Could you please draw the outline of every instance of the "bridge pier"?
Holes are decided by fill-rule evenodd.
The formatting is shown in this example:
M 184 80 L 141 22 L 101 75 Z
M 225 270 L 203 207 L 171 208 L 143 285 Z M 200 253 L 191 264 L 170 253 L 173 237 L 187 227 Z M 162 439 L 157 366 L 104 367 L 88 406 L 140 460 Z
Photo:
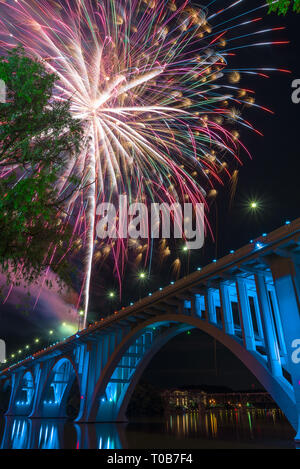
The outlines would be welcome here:
M 220 297 L 221 305 L 222 317 L 223 327 L 226 333 L 230 335 L 234 335 L 234 325 L 232 309 L 231 301 L 230 296 L 229 287 L 225 282 L 221 282 L 220 285 Z
M 102 406 L 103 411 L 101 415 L 93 416 L 91 421 L 91 408 L 93 404 L 95 387 L 106 365 L 116 348 L 128 331 L 126 327 L 122 330 L 116 330 L 112 331 L 108 334 L 102 336 L 97 343 L 93 342 L 89 342 L 85 345 L 84 354 L 82 358 L 83 369 L 80 381 L 81 397 L 80 408 L 76 423 L 84 423 L 93 421 L 98 422 L 104 421 L 115 422 L 117 417 L 113 404 L 105 395 L 100 398 L 105 400 L 98 404 Z
M 266 350 L 268 358 L 268 365 L 273 376 L 282 376 L 282 369 L 279 349 L 276 335 L 274 322 L 273 320 L 270 302 L 264 273 L 259 272 L 255 276 L 256 285 L 258 296 L 259 307 L 261 312 L 261 318 L 262 322 L 263 334 Z
M 195 294 L 194 299 L 194 308 L 195 316 L 202 319 L 204 314 L 205 308 L 205 298 L 200 294 Z
M 49 373 L 53 364 L 53 360 L 50 359 L 37 365 L 35 372 L 35 391 L 32 409 L 32 413 L 28 416 L 31 418 L 38 418 L 38 419 L 43 417 L 41 410 L 41 403 L 42 397 Z
M 96 382 L 97 378 L 100 373 L 102 361 L 105 360 L 103 356 L 97 358 L 98 348 L 96 344 L 89 343 L 84 345 L 84 354 L 82 358 L 83 364 L 83 372 L 81 378 L 81 397 L 79 413 L 75 421 L 78 423 L 84 423 L 89 422 L 89 416 L 92 400 L 94 389 Z M 103 350 L 103 343 L 101 343 L 101 347 Z
M 237 292 L 239 309 L 241 326 L 242 330 L 243 339 L 245 348 L 250 351 L 256 351 L 256 346 L 253 325 L 250 307 L 249 303 L 249 299 L 246 280 L 242 277 L 238 277 L 236 283 Z
M 269 260 L 274 281 L 283 331 L 286 345 L 287 353 L 288 371 L 290 375 L 295 395 L 296 405 L 298 416 L 298 428 L 295 441 L 300 442 L 300 310 L 299 281 L 298 272 L 292 259 L 291 258 L 281 257 L 277 255 L 272 255 Z
M 208 287 L 206 291 L 205 298 L 205 306 L 206 316 L 207 320 L 213 324 L 217 324 L 217 319 L 215 305 L 214 291 L 212 288 Z
M 22 375 L 19 370 L 19 372 L 12 373 L 11 380 L 11 394 L 7 411 L 4 415 L 8 417 L 16 415 L 16 411 L 15 406 L 16 402 L 16 398 L 20 383 Z

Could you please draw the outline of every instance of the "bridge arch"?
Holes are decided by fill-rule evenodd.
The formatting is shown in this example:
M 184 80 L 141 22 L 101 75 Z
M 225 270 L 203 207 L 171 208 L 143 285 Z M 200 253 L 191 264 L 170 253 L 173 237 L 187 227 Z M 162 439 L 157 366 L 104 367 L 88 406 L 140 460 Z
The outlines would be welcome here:
M 293 427 L 297 431 L 298 421 L 298 414 L 292 386 L 284 377 L 274 377 L 269 370 L 266 361 L 258 352 L 248 351 L 237 338 L 229 335 L 220 327 L 196 317 L 176 313 L 159 315 L 141 323 L 128 334 L 123 339 L 110 358 L 103 370 L 94 390 L 91 406 L 87 417 L 87 421 L 126 421 L 126 410 L 132 394 L 143 372 L 155 354 L 172 338 L 192 328 L 199 329 L 215 339 L 231 351 L 237 358 L 241 360 L 273 398 L 282 410 Z M 133 362 L 136 355 L 136 363 Z
M 42 393 L 35 414 L 36 415 L 42 418 L 67 418 L 67 403 L 70 391 L 75 380 L 77 382 L 80 390 L 80 382 L 77 369 L 71 357 L 66 356 L 62 357 L 60 356 L 55 361 L 48 373 Z

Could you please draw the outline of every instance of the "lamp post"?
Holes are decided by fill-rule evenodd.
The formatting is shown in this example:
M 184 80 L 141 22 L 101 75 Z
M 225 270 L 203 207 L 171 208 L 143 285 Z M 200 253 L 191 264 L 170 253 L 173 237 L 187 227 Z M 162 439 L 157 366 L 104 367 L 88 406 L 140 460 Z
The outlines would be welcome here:
M 139 285 L 139 300 L 141 300 L 141 287 L 142 283 L 144 283 L 147 278 L 147 274 L 143 271 L 141 271 L 141 273 L 140 271 L 138 275 Z
M 81 309 L 78 313 L 78 332 L 81 328 L 82 324 L 84 315 L 84 311 L 82 310 Z
M 110 305 L 109 309 L 109 313 L 112 314 L 113 310 L 112 312 L 113 301 L 115 300 L 116 295 L 115 291 L 111 290 L 110 290 L 107 295 L 109 300 Z
M 186 269 L 187 276 L 189 273 L 190 267 L 189 263 L 190 265 L 190 260 L 189 249 L 187 245 L 184 245 L 182 248 L 182 252 L 187 256 Z

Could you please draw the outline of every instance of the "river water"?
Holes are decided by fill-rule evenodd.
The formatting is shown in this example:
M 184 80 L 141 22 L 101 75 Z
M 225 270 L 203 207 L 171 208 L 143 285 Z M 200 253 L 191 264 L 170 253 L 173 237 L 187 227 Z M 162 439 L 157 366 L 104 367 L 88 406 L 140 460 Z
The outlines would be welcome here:
M 159 419 L 143 419 L 125 424 L 76 424 L 59 420 L 35 420 L 20 418 L 1 418 L 0 423 L 0 448 L 5 449 L 170 449 L 219 449 L 242 448 L 248 449 L 262 448 L 295 448 L 293 440 L 295 433 L 290 425 L 280 410 L 211 410 L 203 412 L 194 412 L 181 415 L 168 415 Z

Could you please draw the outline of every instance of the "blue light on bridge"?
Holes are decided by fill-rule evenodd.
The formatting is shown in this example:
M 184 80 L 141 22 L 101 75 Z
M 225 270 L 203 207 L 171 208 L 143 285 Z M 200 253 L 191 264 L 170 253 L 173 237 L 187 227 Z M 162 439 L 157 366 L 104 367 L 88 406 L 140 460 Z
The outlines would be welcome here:
M 33 415 L 37 418 L 65 418 L 66 413 L 67 397 L 73 382 L 77 377 L 81 401 L 77 422 L 86 421 L 118 422 L 125 409 L 126 401 L 150 355 L 171 337 L 183 333 L 191 337 L 191 328 L 205 329 L 205 323 L 209 324 L 210 335 L 217 339 L 222 333 L 230 350 L 236 350 L 237 343 L 245 357 L 245 363 L 254 374 L 262 377 L 262 383 L 268 383 L 267 390 L 272 393 L 275 388 L 281 407 L 298 433 L 300 441 L 299 406 L 300 372 L 290 364 L 288 370 L 292 380 L 293 389 L 283 373 L 293 350 L 288 348 L 300 326 L 299 319 L 299 293 L 294 283 L 299 281 L 299 275 L 292 263 L 287 265 L 276 258 L 276 262 L 264 263 L 262 268 L 261 255 L 274 252 L 278 245 L 285 247 L 290 239 L 290 229 L 284 227 L 279 233 L 267 239 L 266 233 L 255 239 L 240 251 L 229 250 L 227 258 L 210 260 L 220 264 L 224 273 L 218 286 L 211 286 L 205 281 L 213 275 L 219 276 L 218 267 L 211 264 L 208 269 L 195 266 L 195 270 L 204 272 L 199 276 L 187 277 L 183 285 L 174 281 L 168 281 L 180 290 L 180 312 L 188 318 L 160 317 L 165 303 L 174 304 L 173 297 L 177 296 L 176 289 L 161 287 L 156 289 L 165 293 L 161 296 L 150 292 L 145 296 L 152 296 L 157 302 L 151 318 L 139 321 L 139 309 L 143 311 L 142 304 L 131 302 L 125 318 L 121 316 L 119 324 L 123 334 L 116 332 L 106 320 L 100 334 L 92 328 L 90 339 L 95 343 L 95 353 L 78 339 L 83 335 L 78 331 L 68 339 L 68 349 L 61 357 L 53 358 L 53 351 L 37 352 L 31 357 L 35 362 L 22 363 L 18 370 L 12 369 L 18 379 L 12 381 L 13 395 L 10 412 L 19 415 Z M 41 443 L 52 446 L 52 426 L 44 427 Z M 236 266 L 250 274 L 236 277 Z M 223 308 L 224 324 L 218 319 L 218 308 Z M 261 273 L 254 279 L 255 267 L 259 267 Z M 295 225 L 298 240 L 300 220 Z M 249 270 L 249 258 L 254 264 L 254 269 Z M 132 332 L 127 324 L 139 327 Z M 6 379 L 8 373 L 6 369 L 0 376 Z M 82 373 L 85 367 L 94 373 Z M 241 331 L 241 319 L 243 319 L 245 330 Z M 49 359 L 46 367 L 40 365 Z M 195 315 L 190 325 L 190 315 Z M 103 368 L 103 362 L 111 364 Z M 110 441 L 106 446 L 112 446 Z

